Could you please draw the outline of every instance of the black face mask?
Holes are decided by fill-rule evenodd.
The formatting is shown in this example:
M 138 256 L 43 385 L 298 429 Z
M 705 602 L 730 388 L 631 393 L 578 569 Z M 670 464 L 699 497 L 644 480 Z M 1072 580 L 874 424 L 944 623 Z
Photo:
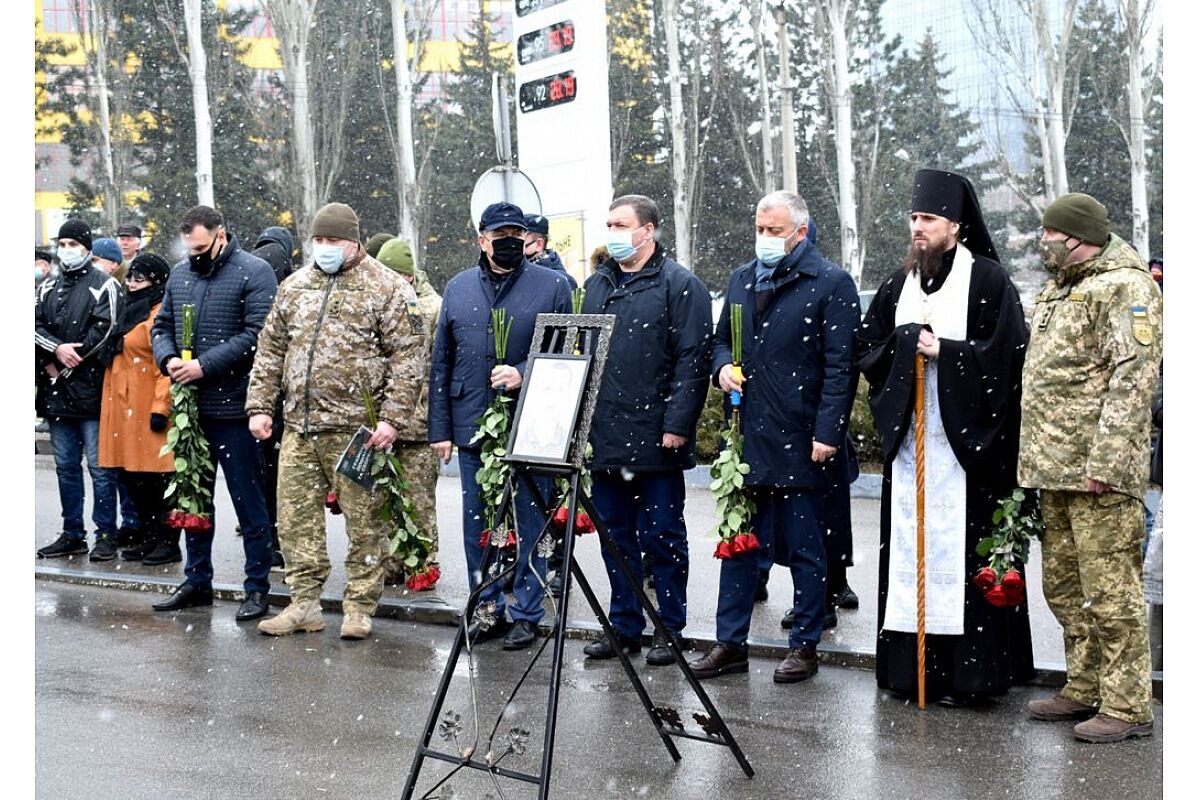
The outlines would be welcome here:
M 514 269 L 521 264 L 524 258 L 525 241 L 519 237 L 509 236 L 493 240 L 492 245 L 493 250 L 491 259 L 498 267 L 508 270 Z
M 215 236 L 213 242 L 207 250 L 201 253 L 188 256 L 190 268 L 199 275 L 203 276 L 207 275 L 211 272 L 217 256 L 219 256 L 220 250 L 213 254 L 213 247 L 216 243 Z

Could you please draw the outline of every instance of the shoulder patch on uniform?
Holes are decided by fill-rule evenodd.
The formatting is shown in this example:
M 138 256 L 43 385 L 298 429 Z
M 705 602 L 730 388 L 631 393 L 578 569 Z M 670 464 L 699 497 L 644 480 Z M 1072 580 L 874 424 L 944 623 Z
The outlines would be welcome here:
M 1088 296 L 1087 292 L 1077 291 L 1069 293 L 1069 301 L 1084 302 L 1088 301 Z
M 1136 341 L 1143 346 L 1149 346 L 1153 341 L 1153 332 L 1150 322 L 1147 307 L 1140 305 L 1135 305 L 1131 307 L 1132 327 L 1132 332 Z
M 413 335 L 424 335 L 425 333 L 423 321 L 417 311 L 418 305 L 415 299 L 406 302 L 407 314 L 410 326 L 410 330 Z

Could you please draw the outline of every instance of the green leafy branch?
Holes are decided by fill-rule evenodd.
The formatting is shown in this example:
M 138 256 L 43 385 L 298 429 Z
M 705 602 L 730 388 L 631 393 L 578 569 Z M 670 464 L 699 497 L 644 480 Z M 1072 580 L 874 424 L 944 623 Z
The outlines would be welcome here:
M 370 474 L 381 497 L 379 517 L 388 524 L 391 531 L 389 553 L 396 556 L 410 575 L 424 569 L 427 565 L 432 545 L 431 541 L 417 526 L 415 510 L 409 497 L 410 486 L 406 480 L 401 462 L 395 454 L 376 448 L 370 466 Z M 371 393 L 364 389 L 363 394 L 369 425 L 374 430 L 378 425 L 379 420 Z
M 1042 536 L 1045 529 L 1036 492 L 1018 487 L 1007 497 L 1000 500 L 992 516 L 993 534 L 980 540 L 976 548 L 977 555 L 989 558 L 989 565 L 998 575 L 1016 567 L 1016 562 L 1027 563 L 1031 538 Z

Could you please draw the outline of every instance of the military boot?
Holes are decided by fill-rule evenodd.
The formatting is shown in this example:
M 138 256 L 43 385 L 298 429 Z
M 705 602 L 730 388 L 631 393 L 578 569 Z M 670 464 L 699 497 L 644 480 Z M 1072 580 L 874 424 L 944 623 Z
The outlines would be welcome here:
M 1094 743 L 1111 743 L 1134 737 L 1145 737 L 1153 734 L 1153 722 L 1137 723 L 1128 722 L 1100 713 L 1090 719 L 1080 723 L 1074 727 L 1075 738 L 1082 741 Z
M 349 603 L 344 603 L 344 617 L 340 632 L 341 639 L 360 640 L 370 635 L 372 628 L 371 617 L 356 605 Z
M 258 630 L 264 634 L 278 636 L 290 634 L 299 631 L 317 632 L 325 628 L 319 599 L 302 601 L 293 600 L 284 611 L 274 617 L 258 622 Z
M 1077 702 L 1059 694 L 1051 698 L 1030 701 L 1027 705 L 1027 709 L 1033 718 L 1046 721 L 1080 720 L 1089 718 L 1095 715 L 1098 709 L 1094 706 Z

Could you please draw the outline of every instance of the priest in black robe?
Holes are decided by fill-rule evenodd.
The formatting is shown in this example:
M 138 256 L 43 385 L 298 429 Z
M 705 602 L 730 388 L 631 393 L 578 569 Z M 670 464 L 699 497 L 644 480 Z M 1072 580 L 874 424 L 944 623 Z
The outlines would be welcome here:
M 922 168 L 915 177 L 910 216 L 911 245 L 903 266 L 881 284 L 857 334 L 856 363 L 869 385 L 869 401 L 885 454 L 881 525 L 877 685 L 903 697 L 917 697 L 914 413 L 916 354 L 926 355 L 925 527 L 926 531 L 926 694 L 946 705 L 977 705 L 1032 677 L 1033 664 L 1027 604 L 997 609 L 969 581 L 988 560 L 976 554 L 978 541 L 992 533 L 992 514 L 1016 486 L 1021 374 L 1028 334 L 1018 292 L 997 259 L 972 184 L 960 175 Z

